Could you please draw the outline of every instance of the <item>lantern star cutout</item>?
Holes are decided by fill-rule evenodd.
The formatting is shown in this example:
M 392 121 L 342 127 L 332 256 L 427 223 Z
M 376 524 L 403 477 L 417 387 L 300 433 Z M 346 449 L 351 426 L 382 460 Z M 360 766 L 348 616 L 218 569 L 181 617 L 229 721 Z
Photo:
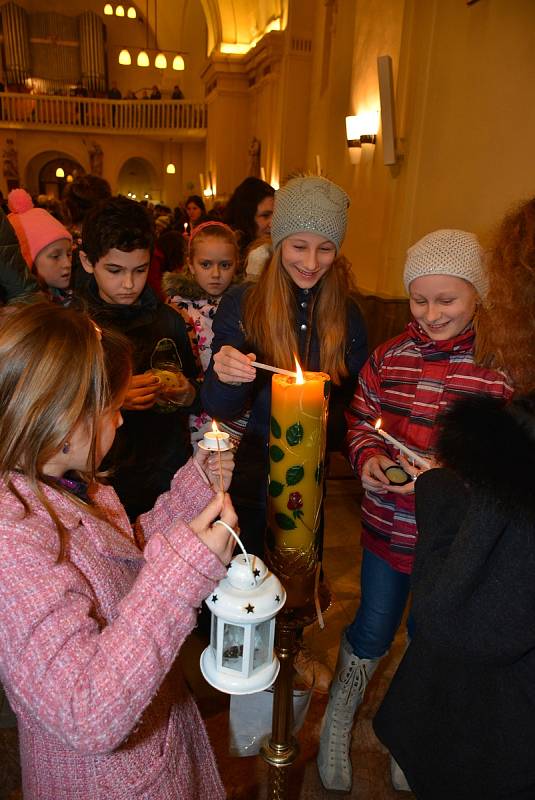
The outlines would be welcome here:
M 278 604 L 280 601 L 280 596 L 278 595 L 276 595 L 275 600 Z
M 253 572 L 254 577 L 256 578 L 260 576 L 260 570 L 258 569 L 254 569 Z
M 217 602 L 218 598 L 219 597 L 215 594 L 213 594 L 211 599 L 213 603 Z
M 245 608 L 248 614 L 254 612 L 254 606 L 253 606 L 250 604 L 248 604 Z

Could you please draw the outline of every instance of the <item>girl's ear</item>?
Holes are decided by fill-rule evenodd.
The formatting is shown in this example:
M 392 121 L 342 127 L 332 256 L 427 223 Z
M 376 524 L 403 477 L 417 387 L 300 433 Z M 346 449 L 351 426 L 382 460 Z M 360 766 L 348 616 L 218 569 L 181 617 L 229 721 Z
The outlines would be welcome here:
M 186 260 L 186 263 L 188 267 L 190 274 L 194 275 L 194 270 L 190 259 L 189 256 Z

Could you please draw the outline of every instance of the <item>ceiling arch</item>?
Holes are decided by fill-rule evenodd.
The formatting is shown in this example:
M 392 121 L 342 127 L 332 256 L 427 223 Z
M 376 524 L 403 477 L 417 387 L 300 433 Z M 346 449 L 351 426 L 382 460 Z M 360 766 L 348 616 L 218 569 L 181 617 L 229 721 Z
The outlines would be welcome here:
M 262 35 L 270 30 L 277 29 L 283 30 L 286 26 L 288 11 L 288 0 L 201 0 L 208 28 L 208 55 L 214 50 L 220 50 L 224 52 L 233 52 L 227 46 L 234 45 L 238 47 L 234 52 L 246 52 Z

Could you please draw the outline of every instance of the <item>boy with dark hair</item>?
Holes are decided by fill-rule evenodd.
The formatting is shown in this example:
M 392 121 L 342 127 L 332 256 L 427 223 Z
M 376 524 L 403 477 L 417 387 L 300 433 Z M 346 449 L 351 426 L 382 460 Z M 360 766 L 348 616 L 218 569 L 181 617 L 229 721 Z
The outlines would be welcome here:
M 146 284 L 153 243 L 152 221 L 145 208 L 134 201 L 121 196 L 103 201 L 88 213 L 83 224 L 80 257 L 83 268 L 91 276 L 83 293 L 90 315 L 100 326 L 118 329 L 131 341 L 133 352 L 133 375 L 123 408 L 124 424 L 119 430 L 106 464 L 112 471 L 110 480 L 132 520 L 152 508 L 158 496 L 169 488 L 172 477 L 191 454 L 188 430 L 188 416 L 196 399 L 198 387 L 194 380 L 197 371 L 184 320 L 172 308 L 162 303 Z M 149 370 L 159 367 L 161 378 Z

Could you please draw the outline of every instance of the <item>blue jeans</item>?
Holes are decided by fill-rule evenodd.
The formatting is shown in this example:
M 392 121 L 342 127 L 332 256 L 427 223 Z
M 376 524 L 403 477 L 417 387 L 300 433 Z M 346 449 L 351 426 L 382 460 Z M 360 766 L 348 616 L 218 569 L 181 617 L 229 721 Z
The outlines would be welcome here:
M 400 624 L 410 591 L 410 575 L 395 570 L 385 561 L 367 550 L 364 549 L 361 569 L 361 603 L 354 620 L 346 630 L 346 637 L 353 651 L 359 658 L 374 659 L 383 656 L 391 645 Z M 412 637 L 413 622 L 410 615 L 407 624 L 408 634 Z

